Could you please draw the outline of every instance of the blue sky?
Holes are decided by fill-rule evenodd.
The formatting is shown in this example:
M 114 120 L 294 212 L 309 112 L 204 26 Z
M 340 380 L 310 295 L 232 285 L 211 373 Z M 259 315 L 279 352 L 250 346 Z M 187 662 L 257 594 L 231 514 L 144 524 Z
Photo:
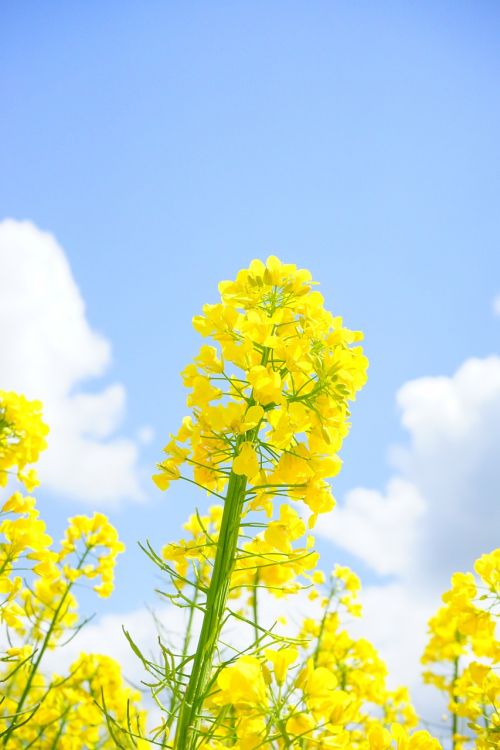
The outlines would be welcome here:
M 404 383 L 426 377 L 449 378 L 466 360 L 499 354 L 500 318 L 493 313 L 493 301 L 500 291 L 500 224 L 498 210 L 500 164 L 499 7 L 496 2 L 156 2 L 4 2 L 0 11 L 0 219 L 27 220 L 57 238 L 85 303 L 88 325 L 109 340 L 113 360 L 98 378 L 74 379 L 71 392 L 97 393 L 117 381 L 126 390 L 126 408 L 117 433 L 132 441 L 145 424 L 155 432 L 151 443 L 139 446 L 137 474 L 145 489 L 142 503 L 117 501 L 108 511 L 131 548 L 120 566 L 116 596 L 99 611 L 120 611 L 140 606 L 155 579 L 133 545 L 148 536 L 157 544 L 178 537 L 181 523 L 198 498 L 186 487 L 161 496 L 148 480 L 165 441 L 186 410 L 179 372 L 200 345 L 189 321 L 205 302 L 216 301 L 218 280 L 231 277 L 253 258 L 274 254 L 312 270 L 331 309 L 351 327 L 364 329 L 371 364 L 369 382 L 353 410 L 353 428 L 342 454 L 346 464 L 334 487 L 340 501 L 353 488 L 365 487 L 384 494 L 384 483 L 399 471 L 409 481 L 430 475 L 429 459 L 413 456 L 404 471 L 390 464 L 391 445 L 408 445 L 408 436 L 401 423 L 401 408 L 412 411 L 414 400 L 397 410 L 396 393 Z M 337 560 L 354 565 L 369 586 L 393 580 L 394 571 L 373 565 L 344 545 L 321 539 L 318 543 L 327 567 Z M 68 514 L 90 509 L 55 483 L 39 493 L 44 513 L 56 535 Z M 474 469 L 497 482 L 494 460 Z M 491 491 L 480 513 L 493 514 L 496 495 Z M 429 506 L 437 490 L 417 486 Z M 494 424 L 485 455 L 494 456 Z M 442 447 L 433 455 L 460 457 Z

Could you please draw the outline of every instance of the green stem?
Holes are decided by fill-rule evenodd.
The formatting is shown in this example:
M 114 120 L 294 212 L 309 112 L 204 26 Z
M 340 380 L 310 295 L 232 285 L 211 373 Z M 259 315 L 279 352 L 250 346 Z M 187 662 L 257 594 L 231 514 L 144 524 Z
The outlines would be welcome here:
M 323 636 L 327 618 L 329 614 L 329 610 L 331 603 L 336 591 L 334 584 L 330 590 L 328 598 L 321 621 L 315 649 L 313 656 L 313 663 L 314 667 L 317 667 L 321 646 Z
M 8 564 L 13 563 L 16 559 L 15 555 L 11 557 L 7 555 L 6 556 L 3 563 L 0 567 L 0 575 L 3 574 Z M 13 571 L 11 570 L 13 569 L 9 570 L 9 574 Z
M 456 739 L 458 730 L 458 718 L 457 714 L 454 710 L 452 713 L 452 725 L 451 729 L 452 733 L 452 750 L 455 750 L 457 743 Z M 452 686 L 452 699 L 455 700 L 455 695 L 454 688 L 459 675 L 459 659 L 457 656 L 454 661 L 454 666 Z
M 180 708 L 174 743 L 174 750 L 195 750 L 203 705 L 212 671 L 214 657 L 223 623 L 230 587 L 230 579 L 234 568 L 244 503 L 246 495 L 247 479 L 246 475 L 236 475 L 231 468 L 227 489 L 213 570 L 207 595 L 202 625 L 189 682 Z M 253 443 L 259 432 L 260 424 L 237 439 L 236 448 L 245 440 Z M 266 366 L 271 350 L 266 346 L 262 352 L 261 365 Z
M 199 589 L 195 587 L 193 598 L 189 605 L 189 613 L 180 661 L 180 670 L 184 671 L 186 660 L 188 655 L 189 647 L 191 641 L 194 618 L 196 610 L 197 600 Z M 178 708 L 182 702 L 181 691 L 181 687 L 178 683 L 174 683 L 174 690 L 172 699 L 172 703 L 170 707 L 170 717 L 166 723 L 168 731 L 165 736 L 164 740 L 164 744 L 166 743 Z
M 59 740 L 62 736 L 66 725 L 66 718 L 70 710 L 69 706 L 60 718 L 60 725 L 52 742 L 50 750 L 57 750 Z
M 228 485 L 213 572 L 207 596 L 203 621 L 190 677 L 180 710 L 174 745 L 175 750 L 191 750 L 195 747 L 202 706 L 211 672 L 215 652 L 222 625 L 229 592 L 231 574 L 234 566 L 247 481 L 246 476 L 237 475 L 231 472 Z
M 255 638 L 256 643 L 258 643 L 260 636 L 258 622 L 259 622 L 258 613 L 258 598 L 259 576 L 259 569 L 257 566 L 254 581 L 254 591 L 252 599 L 252 609 L 253 619 Z
M 57 624 L 59 616 L 73 586 L 73 582 L 69 582 L 55 610 L 48 629 L 46 633 L 41 646 L 35 659 L 33 660 L 29 674 L 23 690 L 16 707 L 16 715 L 20 714 L 30 690 L 33 680 L 47 648 L 52 634 Z M 14 718 L 8 730 L 3 737 L 3 745 L 6 746 L 11 735 L 17 726 L 17 722 Z M 77 569 L 81 568 L 91 549 L 87 547 L 78 564 Z M 51 689 L 49 684 L 48 691 Z

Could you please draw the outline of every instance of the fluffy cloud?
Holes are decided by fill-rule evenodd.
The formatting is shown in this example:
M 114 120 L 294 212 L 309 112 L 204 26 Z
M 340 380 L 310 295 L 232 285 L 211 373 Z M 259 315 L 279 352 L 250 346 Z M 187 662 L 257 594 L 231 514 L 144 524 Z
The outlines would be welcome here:
M 318 531 L 362 559 L 378 573 L 392 573 L 416 587 L 435 591 L 446 586 L 453 570 L 470 569 L 475 557 L 497 546 L 500 523 L 500 462 L 497 455 L 500 442 L 500 357 L 492 356 L 484 359 L 470 358 L 450 377 L 425 377 L 408 382 L 397 392 L 397 402 L 401 412 L 401 422 L 409 434 L 409 444 L 393 449 L 391 459 L 398 472 L 389 482 L 385 493 L 358 487 L 348 493 L 328 524 L 319 525 Z
M 465 361 L 452 377 L 421 378 L 405 384 L 396 395 L 402 414 L 402 423 L 410 434 L 410 444 L 393 452 L 393 462 L 404 476 L 411 481 L 425 499 L 428 511 L 419 525 L 417 551 L 413 563 L 413 579 L 426 583 L 438 579 L 440 585 L 454 570 L 469 569 L 476 557 L 498 545 L 498 530 L 500 526 L 500 465 L 498 450 L 500 443 L 500 357 L 493 356 L 483 359 L 472 358 Z
M 86 317 L 85 306 L 63 250 L 52 235 L 41 231 L 31 223 L 6 220 L 0 223 L 0 332 L 2 343 L 2 357 L 0 361 L 0 388 L 21 391 L 31 398 L 40 398 L 44 403 L 44 412 L 51 428 L 49 449 L 40 461 L 40 474 L 45 487 L 61 495 L 86 502 L 112 505 L 127 499 L 137 501 L 143 496 L 138 477 L 138 450 L 136 441 L 115 436 L 125 409 L 125 389 L 119 383 L 89 394 L 80 389 L 86 379 L 103 375 L 111 361 L 110 344 L 103 336 L 92 329 Z
M 385 494 L 376 490 L 357 488 L 347 493 L 344 503 L 330 517 L 320 517 L 317 526 L 317 532 L 362 559 L 379 574 L 399 573 L 405 571 L 413 560 L 417 540 L 416 523 L 425 510 L 424 501 L 413 484 L 399 478 L 394 478 L 388 484 Z

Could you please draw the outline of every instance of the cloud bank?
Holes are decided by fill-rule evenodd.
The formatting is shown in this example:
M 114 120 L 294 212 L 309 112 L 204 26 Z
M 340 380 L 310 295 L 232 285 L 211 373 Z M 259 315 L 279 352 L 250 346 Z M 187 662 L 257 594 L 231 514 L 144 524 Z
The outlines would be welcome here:
M 411 482 L 395 477 L 390 480 L 384 493 L 372 489 L 356 488 L 347 493 L 343 504 L 327 517 L 320 517 L 316 529 L 319 534 L 335 542 L 341 547 L 363 559 L 365 563 L 377 573 L 383 575 L 403 572 L 410 566 L 414 557 L 417 540 L 416 523 L 425 511 L 425 504 L 417 489 Z
M 126 393 L 123 385 L 116 383 L 91 393 L 84 390 L 82 384 L 89 379 L 104 375 L 111 362 L 110 342 L 90 326 L 86 316 L 85 305 L 64 252 L 54 237 L 27 221 L 21 222 L 8 219 L 0 222 L 0 334 L 2 342 L 2 356 L 0 360 L 0 389 L 22 391 L 27 397 L 43 401 L 46 420 L 50 424 L 49 449 L 40 460 L 39 471 L 44 487 L 62 496 L 92 505 L 113 506 L 125 501 L 141 501 L 143 496 L 139 478 L 137 441 L 116 435 L 125 411 Z

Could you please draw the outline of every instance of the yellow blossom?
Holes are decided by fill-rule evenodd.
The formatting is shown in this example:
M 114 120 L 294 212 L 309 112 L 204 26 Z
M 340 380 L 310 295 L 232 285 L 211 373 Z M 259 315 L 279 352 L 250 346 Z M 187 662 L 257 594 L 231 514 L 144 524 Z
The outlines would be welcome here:
M 248 442 L 245 442 L 241 444 L 238 454 L 234 460 L 232 469 L 234 473 L 240 475 L 244 475 L 251 479 L 253 477 L 259 472 L 259 466 L 257 454 L 252 444 Z
M 267 702 L 266 686 L 260 661 L 254 657 L 248 656 L 242 656 L 231 666 L 222 669 L 217 679 L 217 686 L 219 690 L 214 699 L 221 705 L 229 704 L 240 707 L 245 706 L 264 706 Z

